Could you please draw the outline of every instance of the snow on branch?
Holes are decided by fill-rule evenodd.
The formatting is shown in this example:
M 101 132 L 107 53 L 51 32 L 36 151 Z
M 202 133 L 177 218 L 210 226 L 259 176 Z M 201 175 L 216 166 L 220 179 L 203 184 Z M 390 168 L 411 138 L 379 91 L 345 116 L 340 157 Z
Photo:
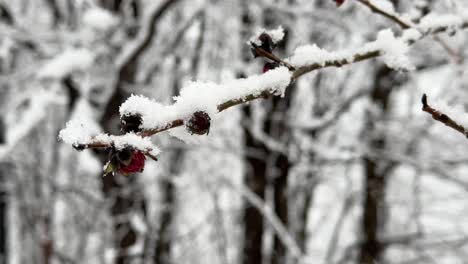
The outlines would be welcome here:
M 434 120 L 438 121 L 462 134 L 466 137 L 468 138 L 468 130 L 462 125 L 453 119 L 453 118 L 446 114 L 434 108 L 428 104 L 427 97 L 425 93 L 422 97 L 422 102 L 423 108 L 421 109 L 431 115 Z
M 291 72 L 285 67 L 281 67 L 260 75 L 252 76 L 248 78 L 235 80 L 220 84 L 209 82 L 194 82 L 182 89 L 180 95 L 175 98 L 175 103 L 171 105 L 165 105 L 143 96 L 133 95 L 119 107 L 121 118 L 132 116 L 138 116 L 140 120 L 136 130 L 139 132 L 130 138 L 123 136 L 109 136 L 104 134 L 92 135 L 92 131 L 88 130 L 86 126 L 81 123 L 70 122 L 60 133 L 59 137 L 65 142 L 80 148 L 109 148 L 112 144 L 116 146 L 121 145 L 134 146 L 137 150 L 146 151 L 153 147 L 144 145 L 142 149 L 139 144 L 135 146 L 136 137 L 142 138 L 182 125 L 187 122 L 194 113 L 203 112 L 213 116 L 230 107 L 249 101 L 274 95 L 283 96 L 286 88 L 291 81 Z
M 264 43 L 263 42 L 262 38 L 270 38 L 273 45 L 276 45 L 284 39 L 285 34 L 284 30 L 282 26 L 277 27 L 279 28 L 269 30 L 262 28 L 257 30 L 257 31 L 250 39 L 248 44 L 254 43 L 255 45 L 260 46 Z
M 433 16 L 430 20 L 434 27 L 429 27 L 427 21 L 423 26 L 415 25 L 415 27 L 404 30 L 400 37 L 395 37 L 392 32 L 388 29 L 379 32 L 377 40 L 363 45 L 362 47 L 347 51 L 337 52 L 329 52 L 314 46 L 297 47 L 295 54 L 288 61 L 297 68 L 293 74 L 293 78 L 296 79 L 305 74 L 312 71 L 327 67 L 337 67 L 358 62 L 365 60 L 382 56 L 385 63 L 390 67 L 394 68 L 411 69 L 411 65 L 408 60 L 403 57 L 408 50 L 408 46 L 429 35 L 447 32 L 452 32 L 458 29 L 463 29 L 468 28 L 468 12 L 460 16 L 455 15 L 437 16 Z
M 122 104 L 120 108 L 120 113 L 121 117 L 128 115 L 139 115 L 143 118 L 140 127 L 143 131 L 153 131 L 164 130 L 175 120 L 187 120 L 194 113 L 198 111 L 205 112 L 212 117 L 232 104 L 240 103 L 248 100 L 266 95 L 278 95 L 282 96 L 287 86 L 291 81 L 291 74 L 286 67 L 281 67 L 270 71 L 262 75 L 257 75 L 244 79 L 235 80 L 221 84 L 217 84 L 212 82 L 193 82 L 182 89 L 179 96 L 175 97 L 175 103 L 171 105 L 164 105 L 142 96 L 133 95 Z
M 119 107 L 123 131 L 128 134 L 118 136 L 103 134 L 92 134 L 81 126 L 69 123 L 65 129 L 60 132 L 60 138 L 78 149 L 91 148 L 103 148 L 110 149 L 115 161 L 113 167 L 117 166 L 121 171 L 141 171 L 145 162 L 141 163 L 143 154 L 153 158 L 160 151 L 149 141 L 149 136 L 177 127 L 185 125 L 188 131 L 193 134 L 207 134 L 209 130 L 211 117 L 230 107 L 257 99 L 273 96 L 283 96 L 288 85 L 306 73 L 328 67 L 338 67 L 373 58 L 380 57 L 390 68 L 410 70 L 413 68 L 406 54 L 409 50 L 409 46 L 428 35 L 452 31 L 468 27 L 468 14 L 460 16 L 434 16 L 429 18 L 420 25 L 415 25 L 403 31 L 401 35 L 397 37 L 390 29 L 379 31 L 376 40 L 365 44 L 361 47 L 347 51 L 331 52 L 320 48 L 315 45 L 310 45 L 297 48 L 293 55 L 286 60 L 279 59 L 273 52 L 275 45 L 274 39 L 279 41 L 283 36 L 281 28 L 274 31 L 261 31 L 257 37 L 261 41 L 249 41 L 254 56 L 266 58 L 272 61 L 264 65 L 264 74 L 218 84 L 211 82 L 193 82 L 183 89 L 173 104 L 166 105 L 142 96 L 133 95 Z M 135 165 L 132 160 L 123 159 L 122 156 L 135 156 Z M 134 152 L 126 155 L 125 151 L 129 149 Z
M 414 66 L 410 62 L 406 54 L 409 50 L 409 46 L 403 37 L 397 38 L 390 29 L 379 31 L 376 41 L 370 42 L 357 49 L 334 52 L 330 52 L 320 48 L 316 44 L 312 45 L 302 46 L 296 49 L 292 57 L 287 61 L 299 69 L 295 75 L 297 77 L 309 71 L 325 67 L 334 66 L 339 67 L 343 65 L 374 57 L 380 56 L 389 68 L 411 70 Z M 412 31 L 415 35 L 411 36 L 416 38 L 421 35 L 416 32 Z
M 372 12 L 383 16 L 391 20 L 397 24 L 403 29 L 408 29 L 416 27 L 411 21 L 408 21 L 395 11 L 394 4 L 387 0 L 358 0 L 358 2 L 364 5 L 369 8 Z M 419 28 L 425 31 L 424 29 L 437 27 L 437 23 L 454 24 L 458 23 L 461 18 L 457 16 L 451 15 L 445 15 L 442 17 L 434 14 L 430 14 L 426 16 L 420 21 Z M 438 42 L 457 63 L 461 63 L 462 57 L 440 37 L 434 34 L 433 39 Z
M 131 132 L 120 136 L 109 135 L 105 133 L 96 133 L 97 129 L 92 123 L 75 120 L 71 121 L 67 122 L 65 129 L 62 129 L 59 134 L 59 138 L 64 142 L 72 145 L 79 150 L 89 148 L 89 144 L 95 144 L 95 147 L 101 147 L 105 148 L 112 147 L 119 151 L 129 147 L 147 154 L 154 156 L 158 155 L 161 151 L 156 147 L 152 143 L 149 137 L 142 137 Z

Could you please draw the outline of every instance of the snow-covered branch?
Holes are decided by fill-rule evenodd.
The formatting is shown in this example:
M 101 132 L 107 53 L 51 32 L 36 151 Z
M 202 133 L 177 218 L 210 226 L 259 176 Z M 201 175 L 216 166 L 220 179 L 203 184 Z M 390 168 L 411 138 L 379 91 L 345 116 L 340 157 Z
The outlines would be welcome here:
M 380 1 L 372 0 L 373 1 L 365 0 L 358 0 L 358 2 L 364 5 L 369 8 L 372 12 L 382 16 L 394 22 L 399 25 L 402 29 L 406 29 L 415 28 L 414 24 L 410 21 L 408 21 L 395 11 L 393 4 L 389 1 L 385 0 L 378 0 Z M 459 64 L 462 60 L 461 56 L 441 38 L 434 34 L 433 38 L 436 42 L 440 44 L 442 48 L 444 48 L 450 56 L 454 58 L 454 60 Z M 428 19 L 431 20 L 431 14 Z
M 265 36 L 265 32 L 257 36 L 260 42 L 250 42 L 254 55 L 267 58 L 273 61 L 273 67 L 264 69 L 265 73 L 261 75 L 256 75 L 243 79 L 234 80 L 219 84 L 211 82 L 194 82 L 183 88 L 173 104 L 166 105 L 142 96 L 133 95 L 120 106 L 120 116 L 123 123 L 124 132 L 133 132 L 133 134 L 120 136 L 110 136 L 106 134 L 94 135 L 88 131 L 76 132 L 76 127 L 86 127 L 86 124 L 76 124 L 72 122 L 59 134 L 65 142 L 72 144 L 78 149 L 91 148 L 111 148 L 119 151 L 125 148 L 131 148 L 153 156 L 156 149 L 146 137 L 177 127 L 186 125 L 189 133 L 201 134 L 207 133 L 209 129 L 210 118 L 222 111 L 233 106 L 261 98 L 266 98 L 272 96 L 283 96 L 286 88 L 304 74 L 327 67 L 339 67 L 377 57 L 381 58 L 388 67 L 396 69 L 412 70 L 414 68 L 407 55 L 410 45 L 427 36 L 444 32 L 449 32 L 468 27 L 468 15 L 460 16 L 452 15 L 438 16 L 422 19 L 421 23 L 403 31 L 401 35 L 397 36 L 389 29 L 383 30 L 378 33 L 376 40 L 365 44 L 358 48 L 347 50 L 330 52 L 313 45 L 308 45 L 297 48 L 291 57 L 284 60 L 278 58 L 272 53 L 275 43 L 271 36 Z
M 382 57 L 385 63 L 391 68 L 410 69 L 412 68 L 407 58 L 406 53 L 408 50 L 408 46 L 427 36 L 445 32 L 451 32 L 468 27 L 468 13 L 462 16 L 453 15 L 433 16 L 427 17 L 421 21 L 421 23 L 411 28 L 404 30 L 400 37 L 395 37 L 390 29 L 380 31 L 376 41 L 370 42 L 357 49 L 339 52 L 330 52 L 320 48 L 315 45 L 303 46 L 298 48 L 290 61 L 297 68 L 292 76 L 296 79 L 305 74 L 326 67 L 339 67 L 369 59 L 378 57 Z
M 434 108 L 428 104 L 427 97 L 425 93 L 422 98 L 423 111 L 426 112 L 431 115 L 434 120 L 436 120 L 453 129 L 464 135 L 464 136 L 468 138 L 468 130 L 462 125 L 450 117 L 446 114 Z

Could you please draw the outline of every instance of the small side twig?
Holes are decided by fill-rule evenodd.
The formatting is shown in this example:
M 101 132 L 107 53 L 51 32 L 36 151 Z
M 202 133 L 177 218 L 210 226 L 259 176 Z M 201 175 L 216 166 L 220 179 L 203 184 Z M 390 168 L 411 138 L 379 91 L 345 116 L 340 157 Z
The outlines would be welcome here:
M 409 29 L 415 26 L 410 22 L 405 22 L 402 18 L 395 14 L 391 14 L 375 5 L 367 0 L 358 0 L 358 2 L 364 5 L 369 8 L 372 12 L 383 16 L 399 25 L 403 29 Z M 456 64 L 461 64 L 463 61 L 463 57 L 453 48 L 440 37 L 434 34 L 433 37 L 434 41 L 440 44 L 443 49 L 445 49 L 449 56 L 454 60 Z
M 373 12 L 381 15 L 389 19 L 394 21 L 396 23 L 402 28 L 404 29 L 408 29 L 412 27 L 411 24 L 408 23 L 404 21 L 399 17 L 393 14 L 391 14 L 381 9 L 373 4 L 367 0 L 359 0 L 357 1 L 366 6 Z
M 459 124 L 447 115 L 435 109 L 428 104 L 427 99 L 427 95 L 423 93 L 422 100 L 422 106 L 423 104 L 422 110 L 432 115 L 432 118 L 457 131 L 464 135 L 464 136 L 468 138 L 468 133 L 467 129 L 463 126 Z
M 294 71 L 295 69 L 292 65 L 286 62 L 275 55 L 269 52 L 268 52 L 262 48 L 252 44 L 255 50 L 255 52 L 258 56 L 267 58 L 275 62 L 288 68 L 289 70 Z

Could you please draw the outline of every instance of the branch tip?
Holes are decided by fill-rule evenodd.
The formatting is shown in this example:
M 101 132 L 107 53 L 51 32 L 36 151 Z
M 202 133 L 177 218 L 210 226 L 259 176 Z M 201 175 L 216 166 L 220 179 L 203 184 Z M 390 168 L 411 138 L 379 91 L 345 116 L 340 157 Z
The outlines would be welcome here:
M 428 106 L 427 99 L 427 95 L 424 93 L 421 100 L 422 101 L 423 109 L 427 107 Z

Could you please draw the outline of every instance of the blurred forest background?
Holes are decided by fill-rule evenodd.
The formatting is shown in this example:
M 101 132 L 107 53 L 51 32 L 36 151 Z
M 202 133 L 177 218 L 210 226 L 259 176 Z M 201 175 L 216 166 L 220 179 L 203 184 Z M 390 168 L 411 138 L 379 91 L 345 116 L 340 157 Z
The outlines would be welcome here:
M 407 72 L 390 70 L 381 61 L 371 60 L 339 68 L 323 69 L 302 78 L 288 88 L 286 96 L 257 101 L 230 109 L 214 122 L 209 135 L 196 144 L 185 143 L 163 134 L 153 138 L 163 150 L 158 162 L 148 162 L 143 173 L 126 177 L 120 175 L 101 177 L 106 154 L 87 150 L 79 152 L 57 140 L 58 131 L 73 117 L 89 118 L 105 131 L 118 134 L 118 106 L 131 94 L 142 94 L 168 103 L 189 80 L 219 81 L 262 73 L 263 62 L 253 57 L 246 42 L 258 28 L 275 28 L 281 24 L 288 33 L 278 53 L 285 58 L 299 45 L 314 43 L 329 50 L 339 50 L 359 46 L 375 38 L 379 29 L 390 28 L 399 31 L 398 25 L 352 0 L 339 7 L 331 0 L 0 0 L 0 263 L 155 263 L 283 264 L 308 263 L 451 263 L 468 263 L 468 143 L 466 139 L 433 120 L 421 110 L 420 98 L 423 93 L 446 102 L 463 114 L 468 107 L 468 78 L 465 72 L 468 35 L 462 31 L 439 35 L 439 42 L 429 37 L 413 46 L 410 54 L 417 70 Z M 431 13 L 454 14 L 468 6 L 464 0 L 392 1 L 397 10 L 415 22 Z

